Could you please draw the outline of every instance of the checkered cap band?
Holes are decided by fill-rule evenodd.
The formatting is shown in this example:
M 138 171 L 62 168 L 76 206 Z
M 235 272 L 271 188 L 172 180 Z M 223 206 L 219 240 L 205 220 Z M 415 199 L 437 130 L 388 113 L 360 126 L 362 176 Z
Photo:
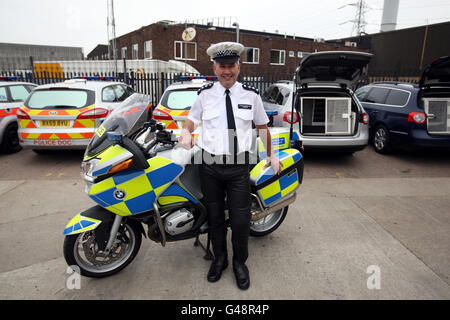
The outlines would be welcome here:
M 218 61 L 237 61 L 240 57 L 240 53 L 244 50 L 244 46 L 242 44 L 234 42 L 223 42 L 214 44 L 209 47 L 206 54 L 210 55 L 213 60 Z

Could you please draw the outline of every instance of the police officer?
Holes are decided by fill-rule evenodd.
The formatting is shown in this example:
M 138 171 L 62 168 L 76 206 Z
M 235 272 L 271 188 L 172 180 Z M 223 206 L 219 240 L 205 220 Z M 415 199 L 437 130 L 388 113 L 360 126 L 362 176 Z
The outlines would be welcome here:
M 214 60 L 213 71 L 218 78 L 218 82 L 208 84 L 198 91 L 198 96 L 183 127 L 179 142 L 185 149 L 190 149 L 194 144 L 191 134 L 201 122 L 202 126 L 197 143 L 203 151 L 203 162 L 200 170 L 203 194 L 206 198 L 211 241 L 213 249 L 214 257 L 207 276 L 208 281 L 215 282 L 219 280 L 223 271 L 228 265 L 228 257 L 226 241 L 227 226 L 225 221 L 224 202 L 226 194 L 232 233 L 233 261 L 233 269 L 238 287 L 243 290 L 248 289 L 250 282 L 249 271 L 245 263 L 248 257 L 248 239 L 250 228 L 250 208 L 251 202 L 249 178 L 249 150 L 255 143 L 255 136 L 252 131 L 252 121 L 256 127 L 269 155 L 266 166 L 271 166 L 278 175 L 281 170 L 281 163 L 272 150 L 271 139 L 267 124 L 269 120 L 264 110 L 261 99 L 257 90 L 237 82 L 240 69 L 239 57 L 244 49 L 242 44 L 231 42 L 224 42 L 211 45 L 206 52 Z

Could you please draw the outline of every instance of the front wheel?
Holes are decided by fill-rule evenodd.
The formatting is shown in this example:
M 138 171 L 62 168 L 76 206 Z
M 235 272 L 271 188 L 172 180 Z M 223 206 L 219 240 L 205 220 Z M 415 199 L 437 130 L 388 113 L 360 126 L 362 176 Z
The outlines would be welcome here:
M 106 277 L 114 274 L 120 271 L 128 265 L 134 258 L 138 252 L 141 244 L 142 237 L 139 229 L 133 224 L 129 224 L 125 222 L 120 227 L 115 241 L 109 253 L 104 252 L 100 250 L 95 239 L 95 231 L 90 231 L 73 235 L 66 236 L 64 243 L 64 256 L 68 265 L 72 267 L 78 267 L 81 275 L 96 278 Z
M 260 237 L 269 234 L 277 229 L 281 224 L 285 218 L 287 214 L 288 210 L 288 206 L 285 207 L 274 212 L 270 214 L 259 220 L 250 222 L 250 235 L 256 237 Z

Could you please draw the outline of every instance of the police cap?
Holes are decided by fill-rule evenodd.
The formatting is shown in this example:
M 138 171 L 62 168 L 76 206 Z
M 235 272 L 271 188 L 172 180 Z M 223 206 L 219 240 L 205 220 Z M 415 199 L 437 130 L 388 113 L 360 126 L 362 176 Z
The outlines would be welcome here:
M 207 50 L 207 54 L 216 62 L 222 63 L 226 63 L 237 62 L 240 58 L 240 54 L 244 51 L 244 47 L 242 44 L 235 42 L 223 42 L 211 45 Z

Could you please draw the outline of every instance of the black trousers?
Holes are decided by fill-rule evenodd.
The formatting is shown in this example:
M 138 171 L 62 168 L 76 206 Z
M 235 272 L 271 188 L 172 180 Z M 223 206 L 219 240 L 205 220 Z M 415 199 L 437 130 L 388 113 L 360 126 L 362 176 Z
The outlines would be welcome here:
M 227 255 L 227 244 L 226 240 L 227 228 L 224 211 L 225 199 L 226 193 L 232 234 L 233 258 L 241 263 L 245 263 L 248 257 L 248 240 L 250 229 L 251 207 L 251 201 L 248 164 L 209 164 L 203 163 L 200 172 L 201 176 L 202 190 L 207 202 L 208 219 L 211 241 L 215 258 L 222 255 Z

